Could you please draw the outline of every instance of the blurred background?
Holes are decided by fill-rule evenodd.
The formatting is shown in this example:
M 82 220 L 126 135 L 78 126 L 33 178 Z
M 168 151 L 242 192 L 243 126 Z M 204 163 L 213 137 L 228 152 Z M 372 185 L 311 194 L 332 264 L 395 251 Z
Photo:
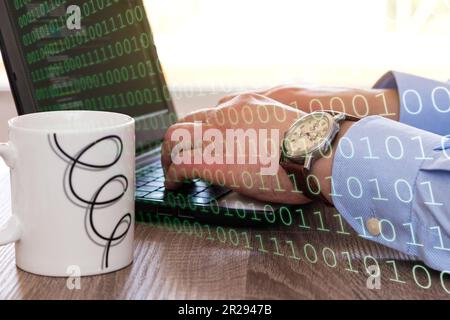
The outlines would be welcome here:
M 213 92 L 257 88 L 287 83 L 317 83 L 327 85 L 343 85 L 370 86 L 387 70 L 395 69 L 445 81 L 450 78 L 450 0 L 228 0 L 144 0 L 156 40 L 160 58 L 167 74 L 168 82 L 173 90 L 188 89 Z M 0 88 L 8 87 L 4 66 L 0 62 Z
M 370 87 L 388 70 L 396 70 L 444 81 L 450 79 L 450 0 L 231 0 L 143 0 L 152 26 L 159 54 L 177 111 L 181 116 L 195 109 L 213 106 L 222 95 L 231 92 L 260 89 L 285 84 L 311 84 Z M 7 120 L 16 115 L 3 63 L 0 57 L 0 141 L 7 139 Z
M 154 31 L 160 57 L 167 73 L 169 84 L 173 87 L 193 87 L 234 89 L 271 86 L 283 83 L 317 83 L 327 85 L 346 85 L 371 86 L 385 71 L 394 69 L 446 81 L 450 78 L 450 0 L 226 0 L 146 0 L 146 5 Z

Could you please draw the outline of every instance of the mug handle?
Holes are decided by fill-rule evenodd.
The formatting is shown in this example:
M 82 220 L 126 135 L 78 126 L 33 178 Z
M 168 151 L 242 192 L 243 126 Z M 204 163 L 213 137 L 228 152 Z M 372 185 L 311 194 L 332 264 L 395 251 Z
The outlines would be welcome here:
M 9 219 L 0 229 L 0 246 L 8 244 L 15 242 L 19 240 L 21 236 L 21 228 L 19 220 L 16 216 L 12 215 Z M 8 143 L 4 144 L 5 143 L 0 143 L 0 157 L 3 158 L 7 166 L 13 169 L 15 165 L 16 153 L 15 149 L 12 145 Z

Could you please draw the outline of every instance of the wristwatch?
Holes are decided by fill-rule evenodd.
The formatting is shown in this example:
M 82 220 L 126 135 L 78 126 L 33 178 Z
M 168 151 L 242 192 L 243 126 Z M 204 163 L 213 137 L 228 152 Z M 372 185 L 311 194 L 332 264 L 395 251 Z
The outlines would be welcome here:
M 307 114 L 296 121 L 286 133 L 282 143 L 280 164 L 289 175 L 293 175 L 297 190 L 302 191 L 305 196 L 312 200 L 320 200 L 329 206 L 333 206 L 322 193 L 318 178 L 311 174 L 312 163 L 319 158 L 328 156 L 331 149 L 332 144 L 340 130 L 340 123 L 345 120 L 354 121 L 361 119 L 344 113 L 332 111 L 320 111 Z

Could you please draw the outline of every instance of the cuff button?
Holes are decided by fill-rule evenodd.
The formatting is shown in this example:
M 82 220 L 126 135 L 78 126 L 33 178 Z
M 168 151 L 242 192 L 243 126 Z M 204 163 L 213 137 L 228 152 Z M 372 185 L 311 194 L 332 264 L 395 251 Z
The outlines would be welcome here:
M 369 232 L 372 236 L 377 236 L 381 234 L 381 227 L 380 222 L 379 220 L 375 218 L 372 218 L 367 221 L 366 225 Z

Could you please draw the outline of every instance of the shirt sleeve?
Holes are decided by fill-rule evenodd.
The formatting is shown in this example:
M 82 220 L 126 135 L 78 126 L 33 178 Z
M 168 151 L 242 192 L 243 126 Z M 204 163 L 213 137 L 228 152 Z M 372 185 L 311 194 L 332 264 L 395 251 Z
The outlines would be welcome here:
M 356 231 L 361 236 L 408 254 L 416 256 L 433 269 L 450 271 L 450 198 L 448 194 L 450 179 L 450 142 L 444 137 L 378 116 L 372 116 L 361 120 L 351 127 L 346 134 L 339 142 L 334 159 L 332 181 L 332 195 L 335 207 Z
M 397 89 L 399 93 L 400 103 L 400 122 L 428 131 L 442 135 L 446 135 L 450 134 L 450 83 L 440 82 L 399 72 L 392 71 L 387 73 L 375 84 L 374 88 Z

